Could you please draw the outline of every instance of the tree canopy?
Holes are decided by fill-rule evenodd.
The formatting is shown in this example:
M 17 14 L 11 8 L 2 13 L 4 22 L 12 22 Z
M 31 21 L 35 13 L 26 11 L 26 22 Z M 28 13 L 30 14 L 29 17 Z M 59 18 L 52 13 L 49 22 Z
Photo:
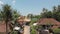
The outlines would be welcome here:
M 56 6 L 58 7 L 54 6 L 52 10 L 53 11 L 48 11 L 47 9 L 43 8 L 43 13 L 41 13 L 41 18 L 53 18 L 57 20 L 58 21 L 60 21 L 60 5 Z

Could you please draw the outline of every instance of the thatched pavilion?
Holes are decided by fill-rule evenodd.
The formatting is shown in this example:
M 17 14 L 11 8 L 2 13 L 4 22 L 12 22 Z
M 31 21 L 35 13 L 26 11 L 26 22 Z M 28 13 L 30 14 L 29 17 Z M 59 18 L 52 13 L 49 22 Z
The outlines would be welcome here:
M 28 32 L 30 31 L 30 26 L 29 26 L 29 23 L 30 23 L 31 19 L 28 18 L 24 16 L 21 16 L 16 20 L 18 24 L 19 22 L 20 30 L 21 32 L 20 33 L 23 33 L 24 32 L 24 34 L 26 33 L 28 33 L 26 32 L 26 29 L 28 30 L 29 29 L 29 31 Z M 28 27 L 27 26 L 28 26 Z M 27 28 L 26 27 L 27 27 Z
M 41 25 L 45 26 L 44 25 L 47 27 L 52 26 L 51 28 L 55 28 L 60 27 L 60 22 L 59 22 L 56 20 L 52 18 L 40 18 L 42 19 L 38 20 L 37 24 L 38 22 L 38 26 L 39 25 L 43 26 Z
M 37 29 L 39 33 L 41 32 L 45 34 L 46 32 L 45 33 L 43 32 L 44 30 L 49 31 L 46 33 L 51 32 L 52 33 L 54 32 L 50 29 L 59 28 L 60 26 L 60 22 L 59 22 L 56 20 L 52 18 L 42 18 L 37 21 L 39 27 L 40 25 L 41 27 L 42 28 L 38 27 L 38 29 Z

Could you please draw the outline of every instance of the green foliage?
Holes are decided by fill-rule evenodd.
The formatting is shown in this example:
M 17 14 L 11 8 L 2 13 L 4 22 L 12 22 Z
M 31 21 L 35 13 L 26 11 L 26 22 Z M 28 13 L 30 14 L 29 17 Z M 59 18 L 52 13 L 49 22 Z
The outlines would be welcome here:
M 10 5 L 6 4 L 7 5 L 2 6 L 2 9 L 0 13 L 2 15 L 0 17 L 4 19 L 2 20 L 9 20 L 7 19 L 11 20 L 12 18 L 12 14 L 11 10 L 12 10 Z
M 36 26 L 33 26 L 32 24 L 31 29 L 31 34 L 36 34 Z
M 33 18 L 33 14 L 28 14 L 27 17 L 32 19 Z
M 32 18 L 31 21 L 30 25 L 33 25 L 33 23 L 36 23 L 37 19 L 36 18 Z
M 8 28 L 7 30 L 8 26 L 8 22 L 11 21 L 12 17 L 12 13 L 11 10 L 12 10 L 10 5 L 6 4 L 7 5 L 2 6 L 2 17 L 6 24 L 6 34 L 8 34 Z
M 36 30 L 34 29 L 32 29 L 31 34 L 36 34 Z
M 7 5 L 2 6 L 2 10 L 0 10 L 0 20 L 4 20 L 8 19 L 12 20 L 16 20 L 20 15 L 17 11 L 18 10 L 13 10 L 10 5 L 6 4 Z
M 17 34 L 19 32 L 15 31 L 13 31 L 9 34 Z
M 0 20 L 4 20 L 6 24 L 6 31 L 7 33 L 6 34 L 8 33 L 8 28 L 7 30 L 8 26 L 7 28 L 8 22 L 11 23 L 8 25 L 12 28 L 10 29 L 13 29 L 13 25 L 12 27 L 11 24 L 12 23 L 8 21 L 14 21 L 15 20 L 20 16 L 17 12 L 17 11 L 12 9 L 10 5 L 6 4 L 2 6 L 2 10 L 0 12 Z
M 60 5 L 56 6 L 58 7 L 54 6 L 52 11 L 48 11 L 47 9 L 43 8 L 43 13 L 41 13 L 41 18 L 53 18 L 57 20 L 58 21 L 60 21 Z
M 21 15 L 16 11 L 18 10 L 13 10 L 12 14 L 13 16 L 12 17 L 14 21 Z
M 53 28 L 54 33 L 60 33 L 60 29 L 59 28 L 55 28 L 54 30 Z
M 52 16 L 52 12 L 47 10 L 47 9 L 44 8 L 42 13 L 41 14 L 41 18 L 51 18 Z

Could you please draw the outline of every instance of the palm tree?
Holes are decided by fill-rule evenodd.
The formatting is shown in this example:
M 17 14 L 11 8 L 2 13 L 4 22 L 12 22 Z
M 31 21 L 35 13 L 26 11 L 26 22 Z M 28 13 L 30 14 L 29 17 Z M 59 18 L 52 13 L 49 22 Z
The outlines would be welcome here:
M 6 24 L 6 34 L 8 34 L 8 23 L 12 18 L 12 11 L 11 13 L 12 10 L 10 5 L 7 4 L 2 7 L 2 8 L 3 20 L 5 20 Z
M 2 10 L 0 10 L 0 17 L 1 19 L 0 20 L 4 20 L 6 24 L 6 34 L 8 34 L 8 27 L 9 25 L 11 32 L 13 28 L 12 25 L 11 21 L 15 22 L 14 21 L 21 15 L 18 13 L 17 14 L 17 10 L 13 10 L 10 5 L 6 4 L 2 6 Z M 14 26 L 14 25 L 13 24 L 13 26 Z

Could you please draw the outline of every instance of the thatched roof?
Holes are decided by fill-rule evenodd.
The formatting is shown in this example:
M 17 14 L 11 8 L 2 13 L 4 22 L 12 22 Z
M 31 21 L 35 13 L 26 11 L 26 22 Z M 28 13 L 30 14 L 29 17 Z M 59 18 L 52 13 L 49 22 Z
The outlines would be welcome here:
M 17 20 L 19 22 L 30 22 L 28 21 L 32 20 L 24 16 L 20 16 Z
M 48 24 L 55 25 L 60 25 L 60 22 L 59 22 L 56 20 L 52 18 L 41 18 L 40 21 L 39 19 L 37 23 L 40 25 L 44 25 Z

